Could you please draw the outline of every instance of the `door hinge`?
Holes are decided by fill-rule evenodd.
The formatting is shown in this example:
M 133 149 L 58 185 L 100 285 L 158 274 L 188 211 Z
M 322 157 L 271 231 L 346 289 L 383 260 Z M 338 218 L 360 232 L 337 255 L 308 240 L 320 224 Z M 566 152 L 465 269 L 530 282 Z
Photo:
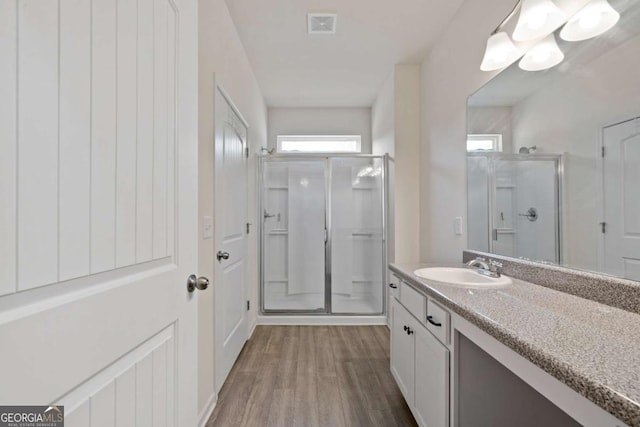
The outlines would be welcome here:
M 250 309 L 250 302 L 251 301 L 247 300 L 247 311 L 251 310 Z
M 605 155 L 605 148 L 603 145 L 601 148 L 601 155 L 604 159 Z
M 245 147 L 245 157 L 248 158 L 249 158 L 249 147 Z
M 251 223 L 247 222 L 246 225 L 246 234 L 250 234 L 250 229 Z
M 607 223 L 605 222 L 601 222 L 599 223 L 601 227 L 601 233 L 604 234 L 606 233 L 606 227 Z

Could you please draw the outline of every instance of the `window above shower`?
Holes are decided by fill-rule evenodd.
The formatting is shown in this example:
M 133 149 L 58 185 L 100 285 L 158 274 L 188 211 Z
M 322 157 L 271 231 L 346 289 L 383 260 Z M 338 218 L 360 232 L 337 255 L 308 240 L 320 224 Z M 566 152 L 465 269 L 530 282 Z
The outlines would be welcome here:
M 468 134 L 467 137 L 467 152 L 502 152 L 502 134 Z
M 330 154 L 341 153 L 357 154 L 361 153 L 362 149 L 361 135 L 277 135 L 277 152 L 284 154 L 317 154 L 326 153 Z

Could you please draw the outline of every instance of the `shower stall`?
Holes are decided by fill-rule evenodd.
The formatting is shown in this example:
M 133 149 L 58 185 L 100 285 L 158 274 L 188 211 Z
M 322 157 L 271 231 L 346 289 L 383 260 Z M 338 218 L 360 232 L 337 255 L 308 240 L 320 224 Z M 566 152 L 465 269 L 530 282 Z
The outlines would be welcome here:
M 260 185 L 260 301 L 262 314 L 304 314 L 379 315 L 385 313 L 386 239 L 386 156 L 315 156 L 271 155 L 261 157 L 259 173 Z
M 561 262 L 562 184 L 563 166 L 562 155 L 546 154 L 536 154 L 468 153 L 467 161 L 468 209 L 468 243 L 470 248 L 497 254 L 549 262 L 557 264 Z

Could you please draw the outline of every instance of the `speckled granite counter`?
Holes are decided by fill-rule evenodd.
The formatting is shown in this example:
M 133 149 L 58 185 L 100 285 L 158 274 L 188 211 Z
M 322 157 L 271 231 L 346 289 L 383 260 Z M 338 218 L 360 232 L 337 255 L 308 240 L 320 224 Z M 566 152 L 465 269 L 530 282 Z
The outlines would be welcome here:
M 414 287 L 453 311 L 596 404 L 630 426 L 640 426 L 640 315 L 520 280 L 513 279 L 513 285 L 498 289 L 468 289 L 455 287 L 433 281 L 428 282 L 412 274 L 417 268 L 452 265 L 407 264 L 391 264 L 390 269 Z

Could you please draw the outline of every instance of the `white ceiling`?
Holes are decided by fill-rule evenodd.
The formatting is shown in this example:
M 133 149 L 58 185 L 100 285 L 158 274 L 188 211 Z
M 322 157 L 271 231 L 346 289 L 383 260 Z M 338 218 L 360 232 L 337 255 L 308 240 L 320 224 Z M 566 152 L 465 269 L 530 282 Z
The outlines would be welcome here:
M 397 63 L 420 63 L 433 42 L 448 23 L 463 0 L 227 0 L 228 6 L 255 72 L 268 106 L 279 107 L 310 106 L 371 106 L 381 85 Z M 337 35 L 307 35 L 307 12 L 337 12 Z

